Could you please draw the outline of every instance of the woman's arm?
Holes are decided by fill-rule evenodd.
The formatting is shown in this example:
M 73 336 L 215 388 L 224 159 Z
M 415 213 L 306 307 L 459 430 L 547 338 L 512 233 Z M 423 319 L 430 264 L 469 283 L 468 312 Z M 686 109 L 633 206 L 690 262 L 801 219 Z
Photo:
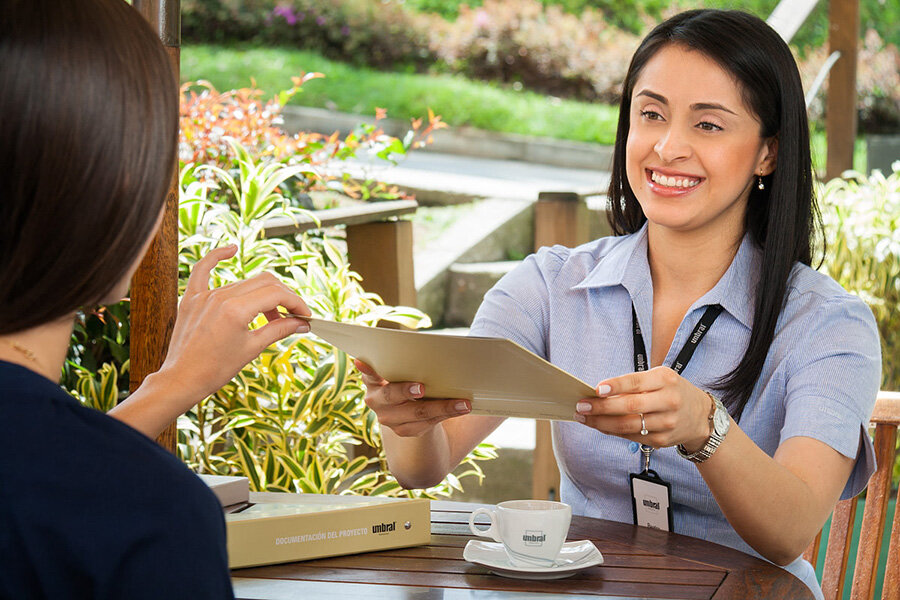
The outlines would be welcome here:
M 424 488 L 439 484 L 504 418 L 470 415 L 471 405 L 469 401 L 460 399 L 426 399 L 424 385 L 412 382 L 391 383 L 382 378 L 368 365 L 357 360 L 355 364 L 360 371 L 367 389 L 365 402 L 376 414 L 382 426 L 382 437 L 389 468 L 400 484 L 407 488 Z
M 854 466 L 854 460 L 844 456 L 823 442 L 808 437 L 796 437 L 785 440 L 778 448 L 773 458 L 769 457 L 732 421 L 731 428 L 722 444 L 710 459 L 697 466 L 727 519 L 741 537 L 760 554 L 776 564 L 787 565 L 802 553 L 822 527 L 837 502 Z
M 308 324 L 301 319 L 281 317 L 277 309 L 280 305 L 295 314 L 309 315 L 310 311 L 303 300 L 271 274 L 265 273 L 252 278 L 215 289 L 209 289 L 209 274 L 216 263 L 234 256 L 236 246 L 213 249 L 194 266 L 181 302 L 165 361 L 159 371 L 148 376 L 139 388 L 109 413 L 150 437 L 155 437 L 180 415 L 227 383 L 249 362 L 258 356 L 266 347 L 290 334 L 309 331 Z M 249 324 L 262 312 L 270 322 L 259 329 L 249 330 Z
M 786 565 L 798 557 L 821 528 L 839 497 L 850 475 L 854 462 L 822 442 L 808 437 L 792 437 L 781 443 L 773 457 L 768 456 L 732 421 L 727 435 L 711 458 L 697 466 L 725 516 L 738 534 L 761 555 L 777 564 Z M 586 399 L 579 404 L 578 420 L 601 431 L 657 447 L 666 447 L 681 443 L 690 451 L 696 451 L 704 445 L 710 434 L 709 420 L 711 402 L 707 394 L 664 366 L 603 381 L 598 388 L 601 399 Z M 642 412 L 649 434 L 640 436 Z

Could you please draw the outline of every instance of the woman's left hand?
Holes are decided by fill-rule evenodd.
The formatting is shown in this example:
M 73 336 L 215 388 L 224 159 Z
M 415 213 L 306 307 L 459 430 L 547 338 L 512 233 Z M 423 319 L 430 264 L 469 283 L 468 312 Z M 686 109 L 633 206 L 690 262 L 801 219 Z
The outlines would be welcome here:
M 654 447 L 664 447 L 683 444 L 687 450 L 693 451 L 703 447 L 710 435 L 709 417 L 711 410 L 711 400 L 707 394 L 667 367 L 657 367 L 648 371 L 636 372 L 603 381 L 596 387 L 599 398 L 584 398 L 576 406 L 576 420 L 605 433 L 621 437 Z M 642 415 L 644 425 L 648 433 L 642 436 Z

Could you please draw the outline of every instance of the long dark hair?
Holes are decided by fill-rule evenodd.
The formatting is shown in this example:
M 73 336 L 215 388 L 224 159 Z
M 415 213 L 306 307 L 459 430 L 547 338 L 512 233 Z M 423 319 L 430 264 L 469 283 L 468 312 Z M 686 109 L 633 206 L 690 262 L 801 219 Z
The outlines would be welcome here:
M 174 73 L 160 41 L 138 12 L 121 0 L 4 0 L 0 29 L 0 225 L 0 334 L 13 333 L 64 317 L 81 306 L 101 301 L 125 275 L 152 231 L 163 204 L 168 183 L 175 164 L 178 120 L 178 93 Z
M 661 49 L 670 44 L 678 44 L 708 56 L 739 82 L 745 103 L 760 120 L 762 138 L 777 137 L 777 169 L 764 178 L 765 190 L 752 186 L 744 223 L 753 240 L 763 251 L 760 279 L 755 300 L 754 318 L 748 346 L 738 366 L 717 383 L 732 416 L 739 419 L 758 379 L 773 339 L 778 318 L 785 302 L 789 277 L 796 262 L 811 265 L 815 236 L 820 219 L 813 190 L 808 124 L 799 72 L 788 46 L 765 22 L 752 15 L 738 11 L 694 10 L 679 14 L 660 24 L 644 39 L 630 63 L 621 100 L 610 187 L 608 191 L 610 224 L 615 235 L 634 233 L 647 221 L 626 177 L 626 145 L 630 124 L 630 106 L 635 82 L 645 65 Z

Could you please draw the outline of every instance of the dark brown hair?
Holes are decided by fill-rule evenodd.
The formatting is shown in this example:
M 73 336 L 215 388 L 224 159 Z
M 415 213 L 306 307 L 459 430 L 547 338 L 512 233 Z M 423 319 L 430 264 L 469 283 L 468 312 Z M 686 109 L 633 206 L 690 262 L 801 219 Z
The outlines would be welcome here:
M 175 163 L 178 120 L 178 93 L 173 71 L 161 43 L 140 14 L 122 0 L 3 0 L 0 18 L 0 274 L 0 334 L 13 333 L 64 317 L 84 305 L 96 303 L 112 290 L 136 259 L 157 221 Z
M 773 173 L 763 178 L 765 190 L 752 186 L 745 218 L 746 229 L 763 252 L 760 278 L 754 303 L 754 318 L 748 346 L 738 366 L 717 384 L 732 415 L 738 419 L 753 392 L 773 339 L 778 318 L 784 305 L 790 273 L 797 263 L 810 265 L 820 218 L 813 191 L 808 122 L 799 72 L 788 46 L 774 30 L 758 17 L 738 11 L 722 10 L 693 10 L 679 14 L 660 24 L 645 38 L 633 56 L 626 78 L 620 107 L 611 181 L 608 195 L 610 225 L 617 236 L 640 230 L 646 218 L 625 175 L 626 144 L 630 125 L 631 98 L 635 83 L 645 65 L 664 47 L 675 44 L 697 51 L 713 60 L 739 82 L 745 102 L 761 122 L 761 138 L 778 138 L 777 166 Z

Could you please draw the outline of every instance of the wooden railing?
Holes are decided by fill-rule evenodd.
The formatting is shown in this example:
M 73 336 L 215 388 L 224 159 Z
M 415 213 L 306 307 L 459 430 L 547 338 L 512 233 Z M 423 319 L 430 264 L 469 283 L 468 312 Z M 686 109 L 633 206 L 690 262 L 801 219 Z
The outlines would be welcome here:
M 397 217 L 415 212 L 418 206 L 415 200 L 400 200 L 394 201 L 369 203 L 356 206 L 321 210 L 311 212 L 315 219 L 302 217 L 296 221 L 284 218 L 271 220 L 263 228 L 267 237 L 280 237 L 322 227 L 345 225 L 349 259 L 352 269 L 362 277 L 366 291 L 378 294 L 388 305 L 416 306 L 416 292 L 414 283 L 412 222 Z

